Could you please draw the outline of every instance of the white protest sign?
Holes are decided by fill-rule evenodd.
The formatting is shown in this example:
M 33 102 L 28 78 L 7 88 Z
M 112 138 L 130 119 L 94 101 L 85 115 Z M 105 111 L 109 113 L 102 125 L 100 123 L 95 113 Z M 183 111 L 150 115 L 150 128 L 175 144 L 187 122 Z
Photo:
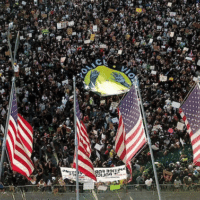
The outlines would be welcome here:
M 93 190 L 94 188 L 94 182 L 92 181 L 90 182 L 85 182 L 83 185 L 83 190 Z
M 192 61 L 192 58 L 190 57 L 186 57 L 186 60 Z
M 106 102 L 106 100 L 101 100 L 100 103 L 102 105 L 104 105 Z
M 117 117 L 114 118 L 113 117 L 111 121 L 113 122 L 111 123 L 117 123 L 118 125 L 119 121 Z
M 180 142 L 182 145 L 183 147 L 185 143 L 184 142 L 182 138 L 180 138 Z
M 36 0 L 34 0 L 34 6 L 38 6 L 38 1 Z
M 177 37 L 177 40 L 180 41 L 182 40 L 182 37 Z
M 96 32 L 97 32 L 97 25 L 94 25 L 93 27 L 93 31 Z
M 68 26 L 74 26 L 74 21 L 70 21 L 68 24 Z
M 107 45 L 103 44 L 102 45 L 101 43 L 100 48 L 107 48 Z
M 66 58 L 67 57 L 61 57 L 60 62 L 63 63 L 65 62 Z
M 122 50 L 118 50 L 118 54 L 121 55 L 122 54 Z
M 170 37 L 174 37 L 174 32 L 170 32 Z
M 185 124 L 180 122 L 178 122 L 177 125 L 177 129 L 179 130 L 183 130 Z
M 89 44 L 90 42 L 90 40 L 85 40 L 84 42 L 85 44 Z
M 38 39 L 44 38 L 43 37 L 42 33 L 41 35 L 38 36 Z
M 157 73 L 157 71 L 153 71 L 152 69 L 151 73 L 152 75 L 156 75 Z
M 180 106 L 180 103 L 178 102 L 173 101 L 172 103 L 172 107 L 177 108 L 181 107 Z
M 125 165 L 120 166 L 108 168 L 94 168 L 95 173 L 97 180 L 97 182 L 111 182 L 126 179 L 127 177 L 126 169 Z M 76 181 L 76 169 L 64 167 L 60 167 L 63 180 L 67 178 L 68 179 L 70 179 Z M 89 178 L 89 177 L 84 174 L 80 172 L 79 173 L 79 181 L 83 183 L 88 182 L 92 180 L 93 182 L 93 180 Z
M 100 151 L 102 147 L 102 146 L 98 144 L 97 144 L 93 147 L 97 150 Z
M 32 37 L 32 33 L 29 33 L 28 36 L 31 37 Z
M 153 126 L 153 127 L 152 131 L 160 129 L 162 130 L 162 126 L 160 125 L 157 125 Z
M 9 23 L 9 29 L 12 29 L 13 27 L 13 22 Z
M 24 39 L 23 36 L 20 36 L 20 40 L 23 40 Z
M 68 80 L 64 80 L 63 82 L 62 80 L 62 86 L 66 84 L 68 84 Z
M 153 43 L 153 39 L 150 39 L 149 42 L 149 44 L 152 44 Z
M 107 186 L 100 185 L 98 188 L 98 190 L 106 191 L 107 190 Z
M 96 154 L 99 159 L 100 159 L 100 155 L 98 151 L 96 151 Z
M 172 3 L 170 2 L 169 1 L 167 6 L 170 7 L 172 6 Z
M 198 60 L 197 65 L 200 66 L 200 60 Z
M 190 49 L 186 47 L 185 48 L 184 46 L 183 51 L 188 51 Z
M 155 66 L 150 66 L 150 69 L 153 70 L 155 69 Z
M 63 29 L 61 27 L 61 23 L 57 23 L 57 29 Z
M 160 76 L 160 81 L 162 82 L 166 82 L 167 80 L 167 76 L 161 75 Z
M 26 5 L 26 2 L 24 1 L 22 1 L 22 5 Z
M 119 103 L 117 102 L 112 102 L 110 106 L 109 110 L 116 109 Z
M 57 35 L 56 40 L 60 41 L 62 38 L 62 36 L 58 36 Z
M 176 12 L 170 12 L 170 16 L 176 16 Z
M 157 30 L 161 30 L 162 28 L 162 26 L 157 26 Z
M 194 77 L 193 80 L 194 81 L 196 82 L 197 80 L 198 82 L 198 78 L 196 77 Z

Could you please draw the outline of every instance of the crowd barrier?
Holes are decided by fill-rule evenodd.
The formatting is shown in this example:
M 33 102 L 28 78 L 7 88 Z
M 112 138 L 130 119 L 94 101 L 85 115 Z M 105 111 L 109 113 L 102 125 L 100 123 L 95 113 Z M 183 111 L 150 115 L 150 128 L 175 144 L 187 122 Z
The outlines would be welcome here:
M 3 189 L 0 189 L 1 194 L 2 193 L 10 193 L 8 192 L 15 193 L 20 193 L 22 192 L 27 193 L 34 192 L 53 193 L 55 194 L 60 193 L 75 193 L 76 191 L 76 185 L 67 185 L 63 186 L 59 185 L 47 186 L 27 185 L 24 186 L 4 186 Z M 100 185 L 104 187 L 97 187 L 95 186 L 93 190 L 96 193 L 111 193 L 114 191 L 122 192 L 126 193 L 131 192 L 137 192 L 145 191 L 156 192 L 157 190 L 156 185 L 152 184 L 151 186 L 148 186 L 144 184 L 136 184 L 134 185 L 120 185 L 119 189 L 116 189 L 112 190 L 110 186 L 111 185 Z M 176 187 L 172 184 L 160 184 L 161 193 L 162 192 L 173 192 L 196 191 L 200 191 L 200 184 L 195 184 L 187 185 L 183 184 L 178 187 Z M 82 193 L 89 193 L 93 191 L 91 190 L 85 190 L 83 186 L 84 185 L 79 185 L 79 192 Z

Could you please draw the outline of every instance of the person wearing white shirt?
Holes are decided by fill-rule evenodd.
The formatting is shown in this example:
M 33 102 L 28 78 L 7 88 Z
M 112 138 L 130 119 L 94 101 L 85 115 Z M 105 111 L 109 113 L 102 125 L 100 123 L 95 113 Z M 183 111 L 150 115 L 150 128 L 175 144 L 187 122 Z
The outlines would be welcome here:
M 19 65 L 16 63 L 14 63 L 13 68 L 14 66 L 14 71 L 15 77 L 19 77 Z

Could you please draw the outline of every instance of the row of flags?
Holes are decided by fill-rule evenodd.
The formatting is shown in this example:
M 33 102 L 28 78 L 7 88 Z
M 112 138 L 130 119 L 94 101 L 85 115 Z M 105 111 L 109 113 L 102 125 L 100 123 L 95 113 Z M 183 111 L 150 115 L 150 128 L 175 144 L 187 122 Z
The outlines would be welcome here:
M 115 144 L 115 150 L 120 159 L 124 162 L 129 170 L 132 178 L 131 159 L 138 153 L 147 142 L 142 115 L 140 108 L 140 103 L 137 92 L 136 86 L 133 85 L 118 107 L 119 123 Z M 31 157 L 33 149 L 33 130 L 30 124 L 18 113 L 15 86 L 12 86 L 11 96 L 12 101 L 10 105 L 10 113 L 6 141 L 6 145 L 12 170 L 20 173 L 30 180 L 30 176 L 34 170 L 34 166 Z M 200 105 L 200 88 L 198 82 L 179 110 L 181 116 L 186 125 L 188 133 L 190 136 L 193 149 L 193 160 L 194 164 L 200 166 Z M 87 131 L 82 119 L 77 97 L 76 99 L 76 123 L 77 129 L 78 151 L 78 170 L 95 181 L 96 181 L 93 164 L 90 159 L 91 153 L 91 146 Z M 76 160 L 74 158 L 73 167 L 76 168 Z

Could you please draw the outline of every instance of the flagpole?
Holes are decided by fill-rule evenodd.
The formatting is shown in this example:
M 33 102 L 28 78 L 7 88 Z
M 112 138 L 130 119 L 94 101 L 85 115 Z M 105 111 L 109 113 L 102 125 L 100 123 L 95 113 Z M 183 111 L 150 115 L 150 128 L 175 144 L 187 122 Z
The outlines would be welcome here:
M 156 184 L 158 194 L 159 200 L 161 200 L 161 195 L 160 190 L 159 183 L 157 175 L 156 168 L 154 160 L 153 151 L 152 152 L 151 142 L 147 126 L 146 116 L 144 110 L 142 100 L 140 91 L 139 86 L 139 82 L 137 76 L 136 77 L 135 86 L 137 91 L 138 91 L 139 96 L 140 100 L 141 108 L 144 121 L 145 130 L 146 132 L 149 146 L 151 158 L 154 172 Z
M 4 138 L 2 148 L 1 158 L 0 169 L 0 182 L 1 180 L 3 168 L 4 154 L 5 156 L 6 143 L 8 128 L 9 123 L 9 119 L 11 111 L 11 107 L 13 99 L 13 93 L 15 86 L 14 88 L 15 84 L 15 77 L 13 77 L 12 80 L 11 92 L 10 94 L 9 107 L 7 115 L 6 125 L 4 133 Z
M 76 165 L 76 200 L 79 200 L 79 183 L 78 168 L 78 147 L 77 132 L 76 116 L 76 80 L 75 76 L 73 76 L 73 80 L 74 94 L 74 119 L 75 135 L 75 151 L 76 159 L 75 157 Z

